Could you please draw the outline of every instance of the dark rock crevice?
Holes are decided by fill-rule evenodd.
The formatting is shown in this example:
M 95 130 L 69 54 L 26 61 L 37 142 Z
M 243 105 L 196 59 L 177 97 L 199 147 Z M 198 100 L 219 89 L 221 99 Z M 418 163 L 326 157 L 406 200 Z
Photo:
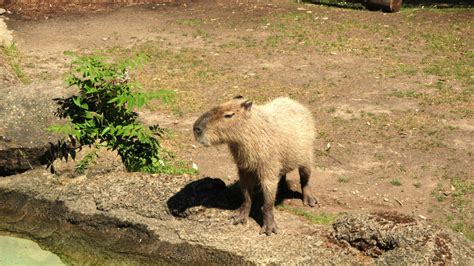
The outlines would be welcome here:
M 36 146 L 28 147 L 1 147 L 4 145 L 0 145 L 0 176 L 6 176 L 18 174 L 32 169 L 37 166 L 46 165 L 49 161 L 49 145 Z

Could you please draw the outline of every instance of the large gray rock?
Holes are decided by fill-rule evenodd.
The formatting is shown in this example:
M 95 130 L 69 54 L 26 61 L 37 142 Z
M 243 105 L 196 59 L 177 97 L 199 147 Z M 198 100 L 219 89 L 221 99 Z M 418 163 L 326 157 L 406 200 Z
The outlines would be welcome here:
M 470 265 L 474 265 L 474 247 L 470 242 L 461 236 L 446 229 L 412 217 L 394 212 L 381 212 L 369 214 L 348 215 L 341 218 L 333 225 L 335 238 L 346 243 L 358 249 L 364 254 L 375 258 L 375 263 L 386 264 L 397 264 L 410 265 L 417 264 Z
M 0 179 L 0 231 L 7 231 L 21 235 L 26 235 L 58 255 L 66 262 L 85 264 L 121 263 L 146 264 L 174 263 L 225 264 L 378 264 L 405 262 L 424 264 L 429 261 L 436 262 L 431 255 L 439 251 L 441 261 L 463 264 L 472 262 L 472 244 L 450 231 L 433 227 L 427 223 L 410 218 L 401 217 L 408 220 L 390 231 L 391 218 L 369 215 L 351 216 L 342 219 L 332 227 L 307 223 L 302 218 L 277 209 L 275 215 L 280 230 L 279 234 L 269 237 L 258 234 L 262 218 L 258 207 L 253 209 L 250 221 L 245 225 L 233 226 L 228 218 L 241 203 L 238 185 L 225 183 L 218 179 L 169 176 L 118 172 L 88 177 L 69 178 L 51 175 L 43 170 L 33 170 L 25 173 Z M 361 251 L 353 243 L 356 238 L 367 238 L 368 248 Z M 380 251 L 367 252 L 371 245 L 380 246 Z M 410 249 L 408 243 L 419 243 L 417 247 Z
M 8 87 L 0 87 L 0 132 L 0 176 L 8 175 L 22 172 L 33 168 L 36 166 L 47 164 L 49 160 L 48 156 L 49 142 L 56 143 L 58 137 L 47 131 L 47 127 L 54 123 L 59 121 L 54 114 L 57 108 L 57 104 L 52 99 L 66 94 L 61 81 L 56 82 L 24 84 L 13 84 Z

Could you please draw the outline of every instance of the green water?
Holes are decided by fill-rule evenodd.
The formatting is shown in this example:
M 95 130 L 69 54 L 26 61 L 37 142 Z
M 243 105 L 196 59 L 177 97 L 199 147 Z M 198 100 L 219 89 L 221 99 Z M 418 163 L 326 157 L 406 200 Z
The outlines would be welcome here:
M 58 256 L 48 251 L 42 250 L 38 244 L 30 240 L 14 237 L 8 236 L 4 236 L 0 235 L 0 265 L 4 266 L 15 265 L 27 266 L 34 265 L 45 265 L 49 266 L 64 265 L 61 261 Z

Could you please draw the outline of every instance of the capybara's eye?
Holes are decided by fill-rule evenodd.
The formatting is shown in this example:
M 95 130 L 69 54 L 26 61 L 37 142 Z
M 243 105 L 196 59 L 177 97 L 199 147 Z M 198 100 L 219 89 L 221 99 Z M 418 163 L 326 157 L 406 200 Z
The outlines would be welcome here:
M 225 113 L 224 116 L 225 118 L 229 118 L 233 117 L 235 113 L 231 112 L 233 113 Z

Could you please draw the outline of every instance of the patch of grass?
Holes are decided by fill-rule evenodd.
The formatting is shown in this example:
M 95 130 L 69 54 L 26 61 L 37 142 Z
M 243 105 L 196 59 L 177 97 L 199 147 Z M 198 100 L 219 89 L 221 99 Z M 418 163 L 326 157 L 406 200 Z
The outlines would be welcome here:
M 401 186 L 402 185 L 401 181 L 397 179 L 394 179 L 390 181 L 390 185 L 391 184 L 395 186 Z
M 455 190 L 452 194 L 454 200 L 454 204 L 458 209 L 463 210 L 468 203 L 471 201 L 468 199 L 474 195 L 474 181 L 467 178 L 454 177 L 453 179 L 452 177 L 451 183 Z
M 177 23 L 181 25 L 190 26 L 190 27 L 199 26 L 205 23 L 204 22 L 202 19 L 195 18 L 191 18 L 189 19 L 181 19 L 177 20 Z
M 189 174 L 190 175 L 197 175 L 199 172 L 195 169 L 190 166 L 186 161 L 179 159 L 177 159 L 175 155 L 172 153 L 168 151 L 168 156 L 169 156 L 167 164 L 162 168 L 163 173 L 177 175 Z
M 206 39 L 210 38 L 211 34 L 203 30 L 199 29 L 197 31 L 193 33 L 193 37 L 196 38 L 201 37 L 202 39 Z
M 470 85 L 474 85 L 474 79 L 471 74 L 474 73 L 474 50 L 470 50 L 465 52 L 462 56 L 447 56 L 431 58 L 426 58 L 421 62 L 424 66 L 423 70 L 425 74 L 435 75 L 440 77 L 447 78 L 453 78 L 458 80 L 463 81 Z
M 402 75 L 411 76 L 415 76 L 418 72 L 418 67 L 414 65 L 410 64 L 398 63 L 394 68 L 386 71 L 385 74 L 387 76 L 392 78 L 396 78 Z
M 10 66 L 13 71 L 15 75 L 23 84 L 27 84 L 31 83 L 31 81 L 24 72 L 20 64 L 21 56 L 19 52 L 15 43 L 13 43 L 9 46 L 7 46 L 3 47 L 3 53 L 5 56 L 9 66 Z
M 274 35 L 267 37 L 266 42 L 267 45 L 271 47 L 275 47 L 279 45 L 282 41 L 283 37 L 280 35 Z
M 289 212 L 295 215 L 300 216 L 304 218 L 310 222 L 315 224 L 328 225 L 334 223 L 338 217 L 339 217 L 344 214 L 342 213 L 335 214 L 333 213 L 327 213 L 315 214 L 307 211 L 292 207 L 283 204 L 279 206 L 278 207 L 278 208 Z
M 474 111 L 470 108 L 460 107 L 462 108 L 458 108 L 450 111 L 453 113 L 459 115 L 459 118 L 466 118 L 471 117 L 474 113 Z
M 389 96 L 392 96 L 400 98 L 420 98 L 423 94 L 413 90 L 401 91 L 402 90 L 397 90 L 390 93 Z
M 473 226 L 470 226 L 463 222 L 459 222 L 452 224 L 448 224 L 449 227 L 455 231 L 461 233 L 465 236 L 471 241 L 474 242 L 474 230 Z
M 442 183 L 438 183 L 436 188 L 431 192 L 431 195 L 439 202 L 444 202 L 447 198 L 447 197 L 443 192 L 443 185 Z
M 471 241 L 474 241 L 474 224 L 472 223 L 473 207 L 472 198 L 474 195 L 474 181 L 464 174 L 462 175 L 457 175 L 453 177 L 445 176 L 446 179 L 450 180 L 450 188 L 446 190 L 443 185 L 444 184 L 438 183 L 436 188 L 432 191 L 432 195 L 440 202 L 446 201 L 448 198 L 452 200 L 450 203 L 450 211 L 445 216 L 445 218 L 437 221 L 449 227 L 455 231 L 461 233 Z M 444 191 L 450 191 L 447 193 Z
M 348 183 L 350 180 L 351 179 L 347 176 L 339 176 L 337 180 L 338 180 L 338 182 L 344 183 Z

